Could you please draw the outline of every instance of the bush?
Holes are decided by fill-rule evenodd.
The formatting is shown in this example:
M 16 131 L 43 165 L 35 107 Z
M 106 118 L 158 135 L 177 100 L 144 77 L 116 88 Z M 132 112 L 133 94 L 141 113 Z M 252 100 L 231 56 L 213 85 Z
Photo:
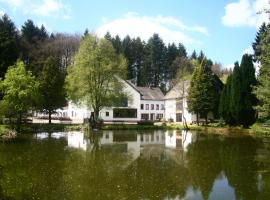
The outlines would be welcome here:
M 140 125 L 154 125 L 154 122 L 153 121 L 149 121 L 145 120 L 146 121 L 138 121 L 137 124 Z

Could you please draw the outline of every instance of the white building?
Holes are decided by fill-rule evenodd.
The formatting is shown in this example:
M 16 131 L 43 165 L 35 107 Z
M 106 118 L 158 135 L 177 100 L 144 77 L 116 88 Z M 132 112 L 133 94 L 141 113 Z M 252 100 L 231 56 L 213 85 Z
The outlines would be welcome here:
M 99 116 L 106 122 L 124 122 L 129 123 L 127 122 L 134 123 L 143 120 L 159 121 L 159 120 L 163 119 L 165 114 L 164 95 L 160 89 L 161 88 L 147 87 L 138 87 L 134 85 L 131 81 L 124 81 L 124 89 L 126 93 L 127 93 L 129 97 L 127 101 L 123 107 L 117 107 L 105 108 L 100 111 Z M 91 111 L 85 107 L 81 106 L 77 106 L 70 102 L 69 103 L 67 110 L 68 115 L 72 120 L 73 123 L 82 123 L 85 118 L 89 118 L 91 114 Z
M 169 91 L 164 98 L 165 102 L 165 120 L 168 121 L 179 122 L 183 122 L 185 117 L 185 119 L 187 123 L 191 123 L 196 120 L 196 115 L 195 115 L 191 113 L 187 110 L 187 93 L 189 85 L 189 81 L 185 81 L 178 84 Z

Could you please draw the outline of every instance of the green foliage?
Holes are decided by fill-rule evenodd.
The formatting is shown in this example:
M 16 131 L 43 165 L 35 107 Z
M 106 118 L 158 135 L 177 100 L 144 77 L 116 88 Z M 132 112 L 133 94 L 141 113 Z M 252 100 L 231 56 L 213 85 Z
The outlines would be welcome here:
M 18 61 L 15 65 L 9 68 L 5 76 L 5 79 L 0 83 L 1 89 L 3 93 L 4 96 L 2 101 L 1 104 L 7 106 L 9 110 L 10 108 L 12 111 L 12 113 L 16 113 L 16 114 L 20 121 L 21 115 L 26 112 L 33 107 L 36 103 L 39 95 L 38 90 L 39 92 L 39 85 L 38 83 L 29 71 L 26 71 L 24 65 L 22 61 Z
M 14 24 L 7 15 L 3 15 L 0 19 L 0 78 L 4 78 L 6 72 L 9 66 L 13 65 L 16 61 L 19 55 L 18 33 Z
M 256 61 L 259 61 L 262 53 L 263 53 L 262 50 L 261 46 L 265 39 L 268 33 L 269 25 L 270 24 L 263 23 L 260 27 L 256 35 L 255 40 L 252 45 L 254 52 L 254 56 Z
M 188 110 L 197 114 L 199 114 L 203 116 L 207 116 L 207 115 L 210 111 L 214 111 L 214 110 L 216 106 L 216 99 L 218 95 L 216 90 L 215 87 L 215 82 L 211 69 L 204 64 L 203 65 L 203 61 L 201 64 L 197 63 L 190 82 L 190 86 L 188 90 L 188 94 L 189 94 L 187 98 L 188 104 Z
M 269 40 L 270 38 L 269 25 L 267 29 L 267 34 L 260 38 L 260 42 L 258 46 L 255 47 L 257 47 L 259 52 L 260 52 L 260 56 L 258 58 L 261 64 L 259 73 L 258 78 L 258 84 L 254 89 L 254 93 L 260 102 L 256 108 L 259 114 L 259 117 L 262 118 L 269 117 L 270 115 L 270 56 L 269 58 L 270 45 Z
M 63 70 L 61 69 L 60 64 L 55 58 L 51 57 L 49 57 L 45 62 L 41 73 L 39 79 L 40 85 L 40 89 L 42 97 L 43 98 L 40 107 L 42 111 L 44 111 L 49 114 L 49 121 L 50 123 L 51 114 L 57 109 L 64 106 L 66 102 L 65 97 L 66 97 L 64 87 L 65 75 Z
M 89 35 L 82 40 L 79 50 L 75 57 L 73 65 L 68 69 L 68 74 L 66 78 L 66 87 L 70 100 L 78 104 L 83 103 L 94 110 L 96 118 L 103 107 L 115 105 L 122 100 L 126 95 L 123 91 L 123 85 L 119 79 L 119 78 L 125 78 L 126 72 L 126 61 L 121 55 L 117 55 L 111 43 L 105 39 L 99 39 L 95 36 Z
M 253 65 L 252 56 L 246 54 L 242 57 L 241 66 L 236 62 L 234 67 L 233 74 L 229 76 L 226 85 L 223 90 L 220 101 L 219 112 L 220 114 L 227 124 L 232 125 L 243 125 L 244 127 L 248 127 L 253 124 L 256 120 L 256 115 L 255 111 L 253 107 L 257 104 L 257 100 L 254 94 L 252 94 L 252 89 L 256 84 L 255 70 Z

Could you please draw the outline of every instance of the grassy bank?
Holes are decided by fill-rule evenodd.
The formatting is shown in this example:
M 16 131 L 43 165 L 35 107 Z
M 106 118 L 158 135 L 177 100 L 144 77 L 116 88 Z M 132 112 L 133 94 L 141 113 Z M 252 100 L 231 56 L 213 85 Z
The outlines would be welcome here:
M 210 124 L 207 126 L 189 125 L 189 130 L 202 131 L 207 133 L 228 134 L 235 133 L 239 133 L 257 135 L 266 135 L 270 136 L 270 126 L 266 126 L 265 124 L 260 123 L 256 123 L 249 129 L 245 129 L 241 127 L 234 127 L 222 126 L 218 124 Z M 70 124 L 23 124 L 20 129 L 20 133 L 25 133 L 48 132 L 52 132 L 73 131 L 77 131 L 84 130 L 85 126 L 77 124 L 78 125 Z M 181 124 L 170 123 L 166 124 L 144 125 L 130 125 L 126 124 L 104 125 L 102 126 L 102 130 L 184 130 L 184 126 Z M 4 125 L 0 125 L 0 138 L 16 130 L 15 126 Z
M 45 132 L 72 131 L 82 130 L 82 125 L 68 124 L 22 124 L 19 129 L 17 126 L 13 125 L 0 125 L 0 136 L 3 137 L 3 136 L 8 134 L 11 131 L 15 132 L 14 130 L 16 130 L 16 132 L 24 133 L 28 133 Z

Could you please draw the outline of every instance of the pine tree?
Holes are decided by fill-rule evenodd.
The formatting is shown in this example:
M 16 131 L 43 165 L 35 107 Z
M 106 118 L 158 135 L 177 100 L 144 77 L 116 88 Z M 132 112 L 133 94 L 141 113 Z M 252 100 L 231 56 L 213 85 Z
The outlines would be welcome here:
M 190 57 L 191 59 L 195 59 L 196 61 L 197 57 L 197 54 L 195 50 L 194 50 L 191 55 Z
M 225 85 L 223 89 L 220 97 L 219 110 L 220 117 L 224 120 L 226 124 L 233 125 L 235 124 L 235 121 L 232 115 L 230 107 L 231 103 L 231 95 L 232 79 L 232 75 L 229 75 L 227 79 L 226 85 Z
M 197 117 L 197 124 L 198 122 L 198 115 L 204 116 L 206 120 L 206 124 L 207 122 L 207 116 L 210 111 L 214 111 L 217 96 L 216 95 L 215 85 L 215 81 L 214 81 L 211 69 L 204 64 L 203 65 L 203 61 L 200 65 L 198 63 L 194 71 L 192 76 L 188 93 L 189 94 L 187 99 L 188 103 L 188 111 L 196 113 Z
M 4 78 L 6 72 L 9 66 L 13 65 L 15 63 L 19 56 L 19 49 L 18 32 L 14 24 L 7 15 L 3 15 L 0 19 L 0 78 Z
M 165 82 L 166 72 L 168 67 L 167 63 L 166 56 L 167 49 L 163 41 L 159 36 L 158 34 L 154 34 L 148 41 L 147 45 L 146 46 L 146 52 L 144 66 L 145 72 L 147 75 L 148 84 L 154 87 L 161 87 L 164 92 L 165 88 L 166 83 Z
M 240 124 L 240 114 L 241 110 L 243 110 L 242 106 L 243 106 L 242 102 L 241 102 L 243 98 L 242 97 L 242 76 L 240 67 L 238 62 L 236 62 L 234 67 L 232 79 L 231 94 L 230 106 L 229 109 L 231 110 L 232 116 L 234 120 L 237 125 Z
M 268 28 L 269 30 L 269 25 L 266 25 L 266 23 L 264 23 L 260 26 L 259 30 L 258 30 L 256 35 L 255 40 L 252 45 L 254 52 L 254 56 L 256 61 L 258 61 L 259 58 L 261 54 L 261 50 L 260 46 L 262 41 L 263 41 L 267 34 Z
M 270 42 L 270 36 L 269 27 L 268 25 L 266 33 L 267 31 L 267 33 L 265 37 L 261 39 L 260 44 L 261 45 L 257 46 L 260 52 L 260 56 L 258 56 L 258 58 L 261 64 L 259 73 L 258 78 L 258 85 L 255 87 L 254 92 L 259 101 L 259 103 L 256 109 L 258 112 L 260 118 L 266 118 L 270 116 L 270 59 L 269 55 L 270 49 L 270 45 L 269 40 Z
M 256 120 L 256 113 L 253 107 L 257 105 L 257 100 L 255 96 L 252 92 L 252 88 L 256 85 L 256 81 L 254 65 L 253 66 L 252 56 L 245 54 L 242 58 L 240 67 L 237 61 L 234 66 L 233 74 L 229 76 L 226 84 L 223 90 L 220 101 L 219 112 L 220 114 L 227 124 L 232 125 L 243 125 L 244 127 L 248 127 L 253 124 Z
M 250 55 L 244 54 L 246 55 L 243 55 L 240 67 L 242 75 L 242 85 L 241 83 L 242 91 L 241 102 L 243 106 L 241 107 L 242 109 L 240 112 L 240 122 L 244 127 L 248 127 L 253 124 L 256 120 L 256 113 L 253 107 L 257 105 L 257 100 L 255 96 L 252 92 L 252 88 L 257 84 L 257 81 L 255 75 L 255 69 L 253 63 L 252 56 Z
M 185 46 L 181 43 L 178 44 L 178 49 L 179 55 L 180 57 L 184 57 L 187 58 L 187 52 Z

